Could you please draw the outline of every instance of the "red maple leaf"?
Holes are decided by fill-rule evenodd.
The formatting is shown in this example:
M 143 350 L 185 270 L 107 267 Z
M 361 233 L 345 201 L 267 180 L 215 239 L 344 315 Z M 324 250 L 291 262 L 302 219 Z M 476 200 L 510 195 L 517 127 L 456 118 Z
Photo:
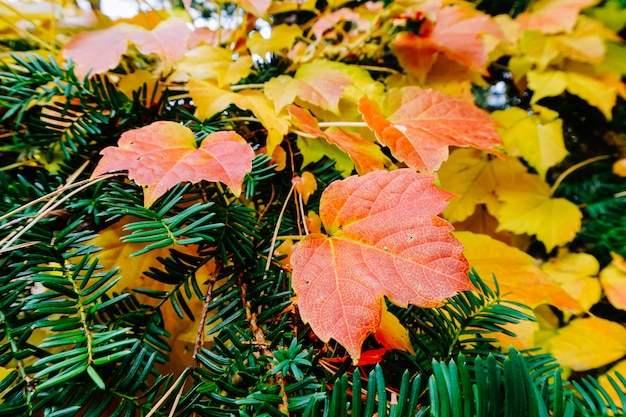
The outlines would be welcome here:
M 411 304 L 426 307 L 438 306 L 442 301 L 460 291 L 472 289 L 467 276 L 468 264 L 462 253 L 463 245 L 451 235 L 452 226 L 437 215 L 444 209 L 451 194 L 436 187 L 430 175 L 417 173 L 411 169 L 401 169 L 393 171 L 375 171 L 360 177 L 355 176 L 333 183 L 323 192 L 320 204 L 320 216 L 327 234 L 315 233 L 309 235 L 295 246 L 291 259 L 293 267 L 292 284 L 297 294 L 300 314 L 322 340 L 333 338 L 345 347 L 355 362 L 359 359 L 362 344 L 368 335 L 377 331 L 381 317 L 381 303 L 383 295 L 399 306 Z
M 178 123 L 167 121 L 159 121 L 147 126 L 123 133 L 116 147 L 111 146 L 101 150 L 102 158 L 94 170 L 93 177 L 109 172 L 128 171 L 128 177 L 144 187 L 144 196 L 145 206 L 149 207 L 161 196 L 170 189 L 181 182 L 220 181 L 227 185 L 234 194 L 240 194 L 245 175 L 251 171 L 251 162 L 255 156 L 254 151 L 241 136 L 231 131 L 216 132 L 206 137 L 198 148 L 192 130 Z
M 494 127 L 498 123 L 484 111 L 461 100 L 435 90 L 412 87 L 398 89 L 393 89 L 388 92 L 383 103 L 384 114 L 377 104 L 365 97 L 360 100 L 359 109 L 365 121 L 375 133 L 382 144 L 389 147 L 395 157 L 404 162 L 409 166 L 424 171 L 435 171 L 449 155 L 449 146 L 472 147 L 495 153 L 494 147 L 502 143 Z

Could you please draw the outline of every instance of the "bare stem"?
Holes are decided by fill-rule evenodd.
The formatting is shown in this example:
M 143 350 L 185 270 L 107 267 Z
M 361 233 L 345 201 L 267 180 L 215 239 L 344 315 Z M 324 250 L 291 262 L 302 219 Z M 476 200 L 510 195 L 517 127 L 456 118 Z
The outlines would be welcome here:
M 570 174 L 576 170 L 582 167 L 595 162 L 606 159 L 610 158 L 610 155 L 601 155 L 599 156 L 593 157 L 573 165 L 567 169 L 562 173 L 560 175 L 555 182 L 551 188 L 551 195 L 553 195 L 560 185 L 565 178 Z
M 218 276 L 220 272 L 222 267 L 222 263 L 221 262 L 216 265 L 215 271 L 210 275 L 203 305 L 201 318 L 197 333 L 195 342 L 193 355 L 194 361 L 194 367 L 198 367 L 199 363 L 197 356 L 204 343 L 204 329 L 208 313 L 208 307 L 211 301 L 212 297 L 212 293 Z

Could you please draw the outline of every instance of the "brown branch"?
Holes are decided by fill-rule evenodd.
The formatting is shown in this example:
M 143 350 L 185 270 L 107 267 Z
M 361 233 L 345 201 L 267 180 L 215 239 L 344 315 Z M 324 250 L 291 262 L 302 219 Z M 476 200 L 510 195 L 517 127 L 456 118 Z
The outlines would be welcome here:
M 212 297 L 212 293 L 216 282 L 222 267 L 222 263 L 218 262 L 213 273 L 209 276 L 208 283 L 203 306 L 201 318 L 196 337 L 193 354 L 194 362 L 193 366 L 196 367 L 200 364 L 199 363 L 197 356 L 200 350 L 204 343 L 204 329 L 208 313 L 208 307 L 211 301 Z

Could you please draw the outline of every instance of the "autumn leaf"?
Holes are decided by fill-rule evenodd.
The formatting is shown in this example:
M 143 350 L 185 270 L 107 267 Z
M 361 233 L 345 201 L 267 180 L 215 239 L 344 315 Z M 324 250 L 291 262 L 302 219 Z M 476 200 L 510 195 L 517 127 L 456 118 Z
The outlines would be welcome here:
M 443 163 L 438 173 L 442 188 L 456 195 L 450 201 L 449 205 L 443 212 L 445 218 L 454 223 L 466 220 L 475 211 L 477 204 L 485 204 L 492 214 L 496 212 L 500 204 L 497 194 L 498 190 L 508 187 L 518 176 L 527 172 L 526 168 L 519 160 L 512 158 L 507 159 L 495 158 L 485 155 L 478 149 L 457 149 L 452 152 L 449 159 Z
M 245 10 L 251 13 L 257 17 L 265 17 L 270 6 L 272 1 L 270 0 L 237 0 L 236 3 Z
M 297 176 L 292 179 L 292 183 L 297 191 L 302 197 L 305 204 L 307 203 L 309 198 L 317 189 L 317 181 L 315 177 L 311 172 L 304 171 L 301 176 Z
M 336 146 L 342 151 L 348 154 L 353 162 L 358 173 L 361 174 L 384 168 L 392 163 L 384 154 L 379 146 L 373 142 L 367 140 L 357 133 L 348 131 L 337 127 L 331 127 L 323 131 L 319 127 L 317 120 L 305 109 L 295 106 L 288 106 L 288 112 L 292 117 L 294 127 L 300 129 L 305 133 L 325 139 L 328 143 Z
M 613 80 L 610 78 L 601 78 L 588 71 L 586 67 L 579 66 L 570 69 L 580 69 L 581 71 L 554 70 L 550 71 L 530 71 L 527 73 L 528 87 L 534 91 L 531 101 L 532 104 L 536 103 L 541 99 L 545 97 L 551 97 L 560 95 L 566 90 L 572 94 L 576 95 L 585 100 L 590 104 L 598 108 L 609 121 L 612 117 L 612 110 L 616 103 L 617 97 L 623 86 L 619 80 Z
M 259 31 L 254 32 L 246 39 L 246 44 L 251 54 L 256 54 L 263 58 L 269 53 L 278 53 L 291 47 L 298 37 L 302 37 L 302 29 L 297 25 L 280 24 L 273 27 L 269 38 L 265 39 Z
M 227 185 L 236 196 L 240 194 L 245 175 L 251 171 L 251 162 L 255 156 L 254 152 L 242 137 L 231 131 L 216 132 L 206 137 L 198 147 L 192 131 L 178 122 L 160 121 L 144 127 L 128 131 L 122 134 L 117 147 L 107 147 L 101 151 L 102 158 L 94 170 L 93 177 L 109 172 L 128 171 L 128 177 L 144 187 L 144 203 L 147 208 L 171 188 L 181 182 L 220 181 Z
M 615 253 L 611 253 L 612 259 L 610 264 L 603 268 L 600 274 L 600 281 L 605 294 L 610 303 L 617 309 L 626 310 L 626 260 L 621 256 Z
M 536 235 L 537 239 L 544 243 L 547 251 L 551 251 L 554 247 L 568 243 L 573 239 L 581 228 L 582 214 L 577 205 L 566 199 L 552 197 L 552 190 L 538 175 L 526 174 L 517 177 L 515 182 L 508 187 L 499 189 L 497 193 L 499 199 L 503 203 L 494 215 L 500 223 L 497 231 L 506 230 L 519 234 Z
M 296 96 L 300 99 L 311 104 L 330 111 L 339 115 L 339 101 L 344 92 L 344 89 L 352 83 L 351 78 L 342 71 L 336 68 L 333 62 L 323 60 L 318 60 L 301 65 L 294 75 L 294 79 L 298 81 Z
M 556 112 L 541 106 L 536 105 L 530 110 L 525 110 L 515 106 L 505 110 L 492 112 L 492 117 L 502 124 L 503 128 L 501 135 L 504 143 L 504 147 L 508 155 L 521 157 L 537 170 L 541 177 L 545 178 L 547 170 L 563 160 L 568 153 L 565 147 L 563 136 L 563 123 Z
M 72 60 L 75 66 L 74 72 L 80 78 L 84 77 L 89 72 L 92 74 L 101 74 L 117 66 L 128 47 L 128 43 L 130 34 L 142 28 L 122 23 L 100 31 L 82 32 L 74 36 L 63 48 L 63 58 Z M 94 48 L 94 44 L 108 45 L 106 48 Z
M 234 84 L 243 78 L 247 77 L 251 71 L 252 63 L 252 57 L 244 55 L 233 59 L 233 52 L 224 48 L 207 45 L 203 45 L 186 52 L 183 59 L 177 65 L 177 69 L 186 73 L 190 76 L 197 79 L 216 79 L 218 87 L 223 87 L 230 84 Z
M 281 143 L 288 130 L 289 126 L 286 120 L 286 114 L 282 114 L 276 110 L 265 94 L 255 90 L 243 90 L 235 92 L 227 88 L 220 88 L 214 82 L 192 79 L 188 82 L 189 93 L 196 106 L 196 116 L 202 120 L 209 118 L 233 104 L 243 110 L 249 110 L 257 117 L 262 125 L 267 129 L 268 133 L 266 142 L 268 154 L 272 155 L 277 146 Z
M 575 371 L 585 371 L 601 367 L 619 359 L 626 355 L 626 328 L 621 324 L 594 316 L 586 318 L 578 318 L 572 321 L 567 325 L 557 330 L 555 335 L 542 342 L 542 347 L 556 357 L 562 367 L 569 368 Z
M 538 30 L 547 33 L 570 32 L 573 28 L 582 9 L 597 4 L 600 0 L 539 0 L 532 3 L 529 11 L 520 14 L 516 19 L 524 30 Z
M 487 278 L 494 275 L 497 281 L 500 292 L 505 299 L 518 302 L 533 308 L 543 304 L 549 304 L 567 311 L 580 311 L 580 304 L 559 286 L 552 282 L 548 275 L 538 267 L 537 262 L 533 257 L 518 249 L 507 245 L 488 236 L 461 231 L 457 231 L 453 234 L 465 247 L 465 256 L 472 267 L 476 269 L 480 276 L 485 278 L 485 282 L 493 288 L 494 284 Z
M 571 253 L 565 249 L 560 249 L 556 258 L 552 258 L 541 265 L 541 269 L 548 274 L 554 283 L 558 285 L 581 304 L 581 310 L 573 313 L 579 313 L 589 311 L 593 305 L 600 300 L 602 293 L 600 282 L 597 276 L 600 268 L 599 263 L 594 256 L 586 253 Z
M 420 80 L 424 78 L 436 60 L 438 53 L 442 53 L 453 60 L 482 73 L 486 73 L 486 66 L 488 59 L 488 50 L 483 37 L 485 33 L 499 38 L 503 36 L 499 26 L 487 15 L 461 5 L 453 5 L 441 8 L 437 13 L 436 22 L 426 34 L 420 36 L 409 32 L 401 32 L 390 44 L 390 48 L 397 57 L 401 66 L 411 75 Z
M 451 236 L 452 226 L 436 215 L 445 207 L 449 194 L 437 188 L 430 175 L 416 173 L 410 169 L 401 169 L 393 171 L 375 171 L 360 177 L 353 176 L 345 180 L 332 183 L 323 193 L 320 204 L 320 215 L 327 234 L 312 233 L 296 245 L 292 257 L 293 271 L 292 282 L 298 297 L 298 304 L 303 320 L 310 323 L 315 333 L 324 341 L 333 338 L 345 347 L 355 362 L 359 359 L 362 343 L 368 335 L 377 332 L 381 318 L 381 302 L 383 295 L 399 306 L 411 304 L 426 307 L 438 306 L 442 300 L 471 287 L 467 274 L 467 262 L 462 254 L 463 246 Z
M 183 57 L 186 50 L 187 41 L 191 33 L 185 21 L 175 18 L 171 18 L 162 22 L 152 30 L 147 30 L 139 26 L 122 23 L 103 30 L 88 32 L 83 32 L 76 35 L 63 47 L 63 57 L 72 60 L 75 65 L 75 72 L 78 77 L 83 77 L 91 70 L 90 75 L 103 73 L 117 66 L 128 47 L 128 43 L 132 42 L 142 54 L 147 55 L 154 54 L 158 55 L 162 62 L 165 70 L 170 69 L 172 65 Z M 93 45 L 107 45 L 104 49 Z
M 382 112 L 378 105 L 364 96 L 359 103 L 359 109 L 364 119 L 382 144 L 389 147 L 394 156 L 409 166 L 422 171 L 432 171 L 438 169 L 442 162 L 448 158 L 448 146 L 473 147 L 490 152 L 496 152 L 493 148 L 502 143 L 494 127 L 497 123 L 485 112 L 458 99 L 446 95 L 438 91 L 416 87 L 407 87 L 398 89 L 392 89 L 385 95 Z
M 162 300 L 153 298 L 133 289 L 138 288 L 146 290 L 166 291 L 171 290 L 172 286 L 148 277 L 145 272 L 153 268 L 162 269 L 163 265 L 157 258 L 168 258 L 172 249 L 187 255 L 197 256 L 197 245 L 173 245 L 158 249 L 136 256 L 131 256 L 145 247 L 143 243 L 124 242 L 124 237 L 130 233 L 125 227 L 140 219 L 130 216 L 126 216 L 100 232 L 97 237 L 88 242 L 101 249 L 98 253 L 98 264 L 102 267 L 101 272 L 108 272 L 118 267 L 120 280 L 108 291 L 119 293 L 125 291 L 133 294 L 143 304 L 154 306 Z M 165 329 L 171 334 L 171 341 L 172 350 L 170 360 L 164 367 L 169 371 L 180 371 L 193 362 L 192 354 L 196 336 L 198 331 L 199 321 L 199 315 L 193 320 L 184 320 L 179 317 L 171 303 L 167 302 L 161 306 Z M 195 285 L 204 292 L 208 284 L 205 278 L 214 272 L 214 262 L 211 261 L 201 267 L 196 274 L 198 281 Z M 197 297 L 190 297 L 187 303 L 191 311 L 200 313 L 204 301 Z

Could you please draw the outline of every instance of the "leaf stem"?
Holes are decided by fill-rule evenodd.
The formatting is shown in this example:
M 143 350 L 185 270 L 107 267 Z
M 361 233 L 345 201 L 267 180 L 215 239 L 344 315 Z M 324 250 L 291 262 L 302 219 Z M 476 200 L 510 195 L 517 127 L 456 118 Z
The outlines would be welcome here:
M 278 237 L 279 229 L 288 203 L 295 188 L 296 187 L 292 184 L 284 203 L 279 214 L 274 231 L 270 245 L 270 248 L 267 257 L 267 261 L 265 267 L 265 272 L 269 271 L 271 264 L 275 247 L 276 241 Z
M 367 123 L 365 122 L 319 122 L 318 125 L 320 128 L 329 127 L 368 127 Z
M 194 348 L 193 359 L 194 357 L 194 367 L 199 366 L 199 362 L 197 356 L 201 348 L 204 343 L 204 328 L 205 326 L 210 303 L 212 299 L 212 293 L 219 274 L 222 266 L 222 262 L 218 262 L 214 270 L 209 277 L 208 284 L 204 300 L 200 322 L 197 333 Z
M 556 191 L 565 178 L 573 172 L 578 169 L 589 164 L 602 160 L 607 159 L 611 157 L 610 155 L 602 155 L 593 157 L 573 165 L 561 173 L 551 188 L 551 195 L 553 195 Z
M 264 84 L 260 83 L 253 83 L 249 84 L 232 85 L 231 88 L 232 91 L 237 91 L 247 89 L 262 89 L 264 88 Z

